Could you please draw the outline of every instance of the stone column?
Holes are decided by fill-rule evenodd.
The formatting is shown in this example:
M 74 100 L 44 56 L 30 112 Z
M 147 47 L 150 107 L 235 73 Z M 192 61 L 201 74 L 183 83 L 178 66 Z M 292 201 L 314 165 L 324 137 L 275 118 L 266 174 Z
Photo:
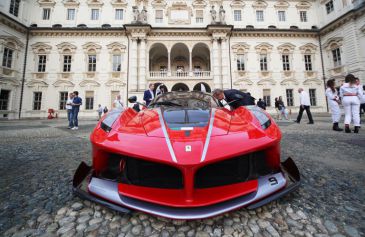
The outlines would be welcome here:
M 139 59 L 138 68 L 139 72 L 138 74 L 139 78 L 138 83 L 139 81 L 138 90 L 138 91 L 147 89 L 146 88 L 146 38 L 145 40 L 144 38 L 140 40 L 139 54 L 138 61 Z
M 137 85 L 138 81 L 137 74 L 138 73 L 137 69 L 138 69 L 137 55 L 138 50 L 137 49 L 137 40 L 139 39 L 132 37 L 134 38 L 131 38 L 130 60 L 130 84 L 129 82 L 130 87 L 129 91 L 137 91 Z
M 222 66 L 221 64 L 222 80 L 222 85 L 224 89 L 226 89 L 230 88 L 230 73 L 229 69 L 230 65 L 229 50 L 228 40 L 225 38 L 226 39 L 222 39 L 221 46 L 221 58 Z
M 192 51 L 189 51 L 189 76 L 192 76 L 193 75 L 192 70 Z
M 172 51 L 168 50 L 168 66 L 167 70 L 168 76 L 171 76 L 172 75 L 171 68 L 171 52 Z
M 212 64 L 213 69 L 212 71 L 213 73 L 213 78 L 214 88 L 222 88 L 221 82 L 220 79 L 220 74 L 219 55 L 219 51 L 218 38 L 213 38 L 213 44 L 212 53 L 213 61 L 212 59 L 213 65 Z

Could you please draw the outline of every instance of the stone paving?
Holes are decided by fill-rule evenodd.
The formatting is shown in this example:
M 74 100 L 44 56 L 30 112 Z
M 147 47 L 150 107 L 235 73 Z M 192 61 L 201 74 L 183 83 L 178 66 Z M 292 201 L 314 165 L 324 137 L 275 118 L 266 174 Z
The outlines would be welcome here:
M 124 215 L 73 196 L 71 189 L 72 176 L 80 161 L 90 162 L 90 145 L 88 137 L 95 123 L 94 121 L 82 121 L 78 132 L 65 129 L 65 120 L 0 121 L 0 236 L 130 236 L 195 236 L 199 237 L 220 236 L 308 236 L 331 236 L 335 237 L 348 236 L 354 237 L 365 236 L 365 193 L 364 189 L 365 179 L 365 128 L 358 134 L 347 134 L 332 131 L 329 116 L 315 117 L 315 125 L 307 125 L 304 119 L 301 124 L 282 121 L 278 122 L 283 132 L 282 147 L 282 158 L 292 156 L 301 171 L 303 184 L 300 189 L 279 200 L 254 210 L 241 209 L 209 219 L 189 221 L 179 221 L 155 217 L 139 212 Z

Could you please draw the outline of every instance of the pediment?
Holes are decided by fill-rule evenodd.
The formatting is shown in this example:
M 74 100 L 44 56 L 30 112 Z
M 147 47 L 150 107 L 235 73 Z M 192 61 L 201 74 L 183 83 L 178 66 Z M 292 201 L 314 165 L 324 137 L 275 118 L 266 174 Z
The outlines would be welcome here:
M 109 80 L 104 84 L 107 86 L 124 86 L 127 84 L 122 81 L 117 79 L 111 79 Z
M 278 49 L 281 53 L 285 50 L 289 50 L 291 53 L 295 48 L 296 46 L 294 44 L 290 43 L 284 43 L 277 47 Z
M 260 51 L 265 50 L 269 52 L 272 50 L 273 47 L 274 46 L 268 43 L 264 42 L 262 43 L 258 44 L 260 45 L 255 46 L 255 48 L 257 52 L 262 52 Z
M 308 9 L 312 6 L 311 5 L 308 1 L 300 1 L 300 2 L 296 4 L 296 8 L 299 9 Z
M 194 8 L 205 8 L 206 4 L 207 5 L 206 1 L 202 0 L 194 0 L 192 4 Z
M 233 8 L 242 8 L 246 5 L 245 4 L 242 0 L 235 0 L 231 2 L 230 6 Z
M 42 7 L 55 7 L 53 6 L 57 3 L 53 0 L 39 0 L 37 1 L 41 8 Z
M 89 6 L 96 7 L 100 7 L 104 5 L 102 4 L 104 4 L 102 0 L 88 0 L 87 3 Z
M 299 47 L 299 48 L 303 54 L 304 53 L 306 52 L 304 51 L 310 50 L 312 52 L 317 51 L 315 50 L 319 47 L 318 46 L 312 43 L 308 43 L 304 45 Z
M 325 42 L 323 46 L 328 50 L 338 47 L 342 46 L 343 38 L 341 37 L 333 37 L 329 39 Z
M 165 8 L 167 4 L 165 0 L 156 0 L 152 1 L 151 6 L 152 4 L 153 8 Z
M 82 45 L 83 48 L 86 52 L 90 50 L 94 50 L 98 53 L 100 51 L 101 47 L 102 46 L 93 42 L 87 42 L 89 43 L 84 43 L 86 44 Z
M 61 43 L 57 45 L 56 45 L 60 52 L 61 54 L 64 50 L 68 50 L 72 53 L 74 53 L 77 47 L 77 46 L 74 45 L 70 43 L 66 42 L 63 42 Z
M 289 3 L 285 1 L 277 1 L 274 6 L 276 8 L 278 8 L 285 9 L 289 7 Z
M 124 0 L 113 0 L 112 2 L 111 0 L 111 5 L 114 7 L 126 7 L 128 4 L 128 2 Z
M 35 52 L 33 53 L 38 53 L 42 52 L 46 53 L 50 53 L 50 52 L 52 48 L 52 46 L 45 43 L 39 42 L 36 43 L 31 45 L 32 49 Z
M 9 36 L 1 35 L 0 38 L 1 41 L 0 42 L 3 41 L 4 41 L 4 44 L 10 46 L 12 48 L 18 49 L 20 47 L 24 47 L 24 43 L 22 42 L 17 38 L 13 36 Z M 14 45 L 12 46 L 9 45 Z
M 110 51 L 119 50 L 123 52 L 126 50 L 126 46 L 125 45 L 118 42 L 115 42 L 111 43 L 105 46 L 107 46 L 107 47 Z
M 64 0 L 63 2 L 64 6 L 69 7 L 78 7 L 80 3 L 78 0 Z
M 232 47 L 233 52 L 237 54 L 238 53 L 243 53 L 247 51 L 248 49 L 249 51 L 250 46 L 248 44 L 244 43 L 236 43 L 238 44 L 234 44 Z
M 264 78 L 266 79 L 262 79 L 257 82 L 258 85 L 275 85 L 276 83 L 276 81 L 270 78 Z
M 75 85 L 75 84 L 68 80 L 58 80 L 52 84 L 54 85 L 52 86 L 58 87 L 62 86 L 69 87 L 74 87 Z
M 237 86 L 242 85 L 253 85 L 253 82 L 251 80 L 247 79 L 238 79 L 240 80 L 236 80 L 233 84 Z
M 11 78 L 3 77 L 2 79 L 1 77 L 0 84 L 2 84 L 15 86 L 17 86 L 15 87 L 20 86 L 20 82 L 18 80 Z
M 269 5 L 264 1 L 258 0 L 260 1 L 255 1 L 252 5 L 253 8 L 260 9 L 264 9 Z
M 306 79 L 303 83 L 303 85 L 321 85 L 322 83 L 322 81 L 318 79 L 312 78 L 308 79 Z
M 42 87 L 48 87 L 48 83 L 44 82 L 46 81 L 33 79 L 31 80 L 25 84 L 29 87 L 37 87 L 35 86 Z
M 82 81 L 81 81 L 79 85 L 80 85 L 80 87 L 90 86 L 94 86 L 99 87 L 100 85 L 100 83 L 96 82 L 98 81 L 92 80 L 87 79 Z
M 293 85 L 299 85 L 299 81 L 296 79 L 292 78 L 288 78 L 283 80 L 280 82 L 280 85 L 288 85 L 286 86 Z

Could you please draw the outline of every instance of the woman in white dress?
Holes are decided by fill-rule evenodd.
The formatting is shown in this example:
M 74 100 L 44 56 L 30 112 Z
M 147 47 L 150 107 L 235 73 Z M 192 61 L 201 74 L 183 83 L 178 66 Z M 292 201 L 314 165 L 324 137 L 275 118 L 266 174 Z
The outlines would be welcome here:
M 338 124 L 341 117 L 340 106 L 339 108 L 340 102 L 340 98 L 338 92 L 335 87 L 335 81 L 333 78 L 332 80 L 328 80 L 327 83 L 326 95 L 328 100 L 328 104 L 330 108 L 332 114 L 333 130 L 336 131 L 343 131 L 343 129 L 339 128 L 339 126 Z
M 356 85 L 356 79 L 354 75 L 350 74 L 349 73 L 346 77 L 346 81 L 349 83 L 345 83 L 341 86 L 340 91 L 340 97 L 341 97 L 345 112 L 345 132 L 347 133 L 351 133 L 349 126 L 351 122 L 352 120 L 354 124 L 354 132 L 358 134 L 360 127 L 360 117 L 359 113 L 360 103 L 359 96 L 361 92 L 360 91 L 360 87 Z

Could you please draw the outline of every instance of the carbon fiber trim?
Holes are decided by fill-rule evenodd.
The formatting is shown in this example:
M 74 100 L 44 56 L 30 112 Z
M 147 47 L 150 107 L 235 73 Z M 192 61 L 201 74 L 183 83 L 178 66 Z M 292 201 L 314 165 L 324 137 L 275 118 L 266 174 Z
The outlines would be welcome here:
M 206 218 L 236 209 L 259 201 L 272 194 L 277 192 L 285 187 L 287 182 L 283 174 L 281 172 L 274 174 L 265 176 L 258 178 L 258 191 L 254 193 L 213 205 L 195 208 L 175 208 L 146 202 L 120 195 L 118 192 L 118 183 L 93 177 L 88 186 L 90 192 L 95 195 L 102 198 L 119 205 L 128 207 L 137 210 L 168 218 L 179 219 L 195 219 Z

